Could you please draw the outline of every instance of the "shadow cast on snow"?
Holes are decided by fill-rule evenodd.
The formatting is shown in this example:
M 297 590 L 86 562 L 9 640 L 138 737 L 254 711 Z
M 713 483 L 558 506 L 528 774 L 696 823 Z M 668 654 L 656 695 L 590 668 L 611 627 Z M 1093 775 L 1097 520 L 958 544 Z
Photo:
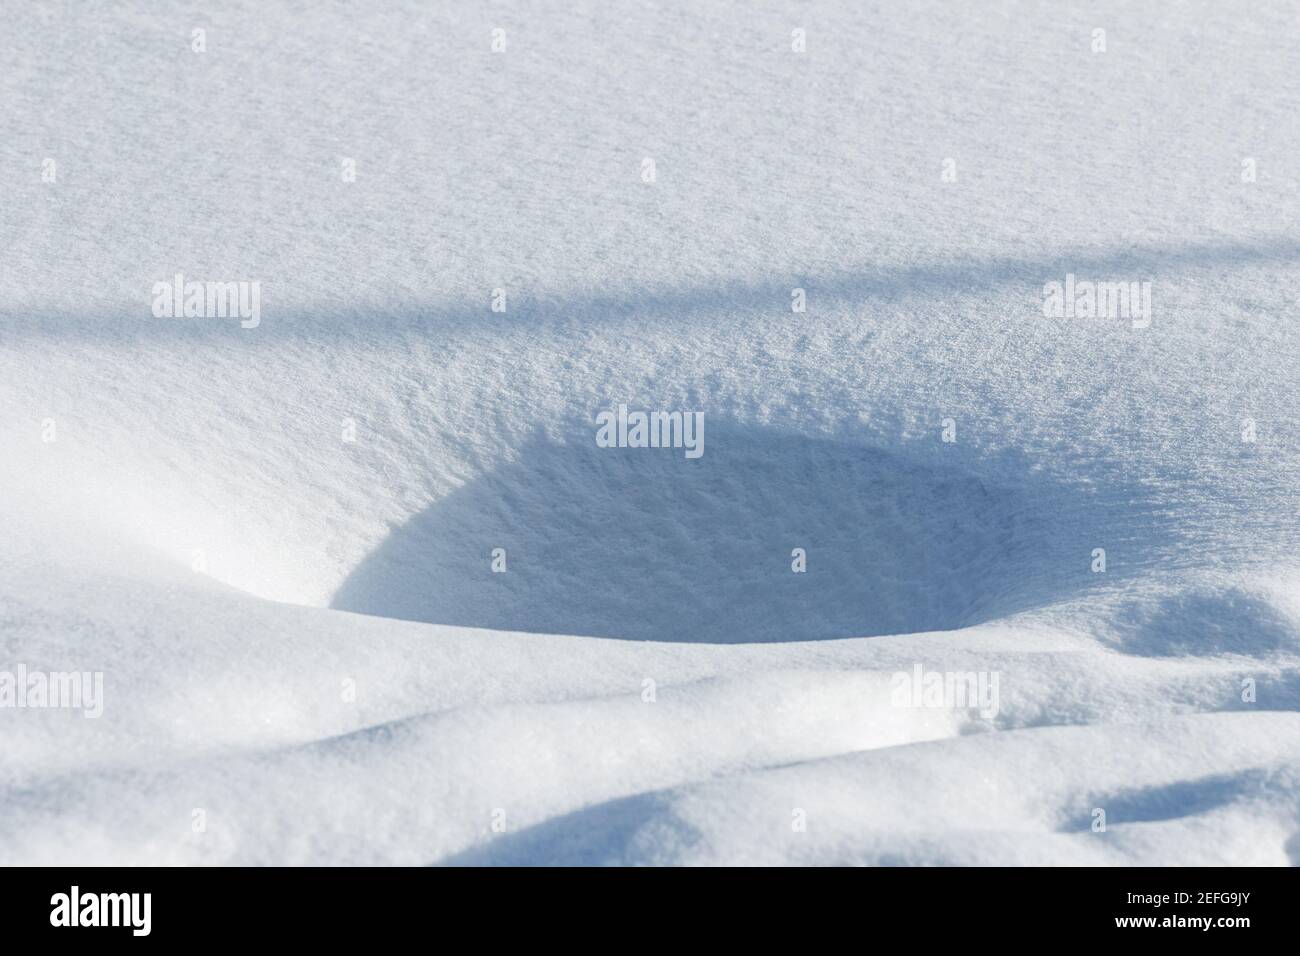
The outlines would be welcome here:
M 1107 500 L 1025 473 L 1016 487 L 992 487 L 971 473 L 867 447 L 709 421 L 703 457 L 688 460 L 679 448 L 597 448 L 591 429 L 564 443 L 535 438 L 514 459 L 446 496 L 399 528 L 348 577 L 331 602 L 337 609 L 442 624 L 644 640 L 726 643 L 826 639 L 957 628 L 1046 603 L 1091 585 L 1087 561 L 1090 540 L 1120 540 L 1140 507 L 1134 494 L 1119 487 Z M 1164 533 L 1148 515 L 1140 520 L 1146 548 L 1157 547 Z M 492 552 L 504 550 L 505 572 L 492 571 Z M 807 571 L 795 572 L 795 549 L 804 549 Z
M 1211 241 L 1169 245 L 1138 245 L 1111 249 L 1079 248 L 1042 252 L 1035 249 L 1025 256 L 957 257 L 937 263 L 857 267 L 814 275 L 790 273 L 759 281 L 706 280 L 681 286 L 644 286 L 610 293 L 578 291 L 560 296 L 533 296 L 527 288 L 513 289 L 509 314 L 493 314 L 493 328 L 500 330 L 554 323 L 561 328 L 639 321 L 648 316 L 674 321 L 698 322 L 721 312 L 788 314 L 791 288 L 802 287 L 817 307 L 906 301 L 919 297 L 980 296 L 1007 289 L 1023 289 L 1026 319 L 1041 316 L 1043 284 L 1072 272 L 1094 280 L 1136 275 L 1158 279 L 1201 269 L 1290 268 L 1300 262 L 1300 242 L 1289 236 L 1253 241 Z M 193 342 L 269 342 L 281 339 L 373 341 L 374 336 L 452 332 L 484 317 L 488 302 L 394 300 L 392 288 L 379 288 L 355 301 L 322 301 L 310 309 L 276 309 L 276 301 L 304 299 L 284 282 L 263 282 L 263 319 L 255 334 L 241 330 L 237 321 L 157 319 L 150 314 L 148 288 L 141 288 L 139 301 L 88 309 L 85 315 L 54 314 L 0 303 L 0 315 L 7 335 L 63 336 L 143 343 L 172 338 Z M 1278 314 L 1289 315 L 1294 303 L 1278 299 Z

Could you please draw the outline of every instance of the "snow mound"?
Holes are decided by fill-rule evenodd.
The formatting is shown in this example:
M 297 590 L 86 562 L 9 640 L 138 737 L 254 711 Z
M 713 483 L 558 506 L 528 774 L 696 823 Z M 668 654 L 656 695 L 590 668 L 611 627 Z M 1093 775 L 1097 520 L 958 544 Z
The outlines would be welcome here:
M 1294 864 L 1300 861 L 1300 388 L 1300 263 L 1294 10 L 1285 4 L 1060 5 L 829 2 L 804 10 L 737 2 L 579 8 L 553 0 L 495 10 L 415 2 L 311 10 L 241 1 L 198 17 L 136 4 L 7 10 L 0 55 L 0 703 L 13 673 L 102 677 L 102 714 L 73 706 L 0 706 L 0 863 L 307 864 Z M 619 407 L 703 415 L 704 450 L 597 447 L 596 416 Z M 260 285 L 260 320 L 158 316 L 150 290 L 175 276 Z M 1150 283 L 1151 321 L 1045 314 L 1045 289 L 1072 281 Z

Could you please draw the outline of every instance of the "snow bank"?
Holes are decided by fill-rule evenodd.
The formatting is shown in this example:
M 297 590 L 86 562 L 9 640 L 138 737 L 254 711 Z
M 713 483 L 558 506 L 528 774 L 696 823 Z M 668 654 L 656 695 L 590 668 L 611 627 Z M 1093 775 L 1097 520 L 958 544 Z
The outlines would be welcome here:
M 103 715 L 70 706 L 0 706 L 0 863 L 1298 863 L 1300 448 L 1296 115 L 1287 94 L 1299 21 L 1285 5 L 1134 10 L 1121 5 L 822 5 L 816 10 L 721 2 L 650 9 L 398 5 L 301 13 L 251 4 L 201 14 L 136 8 L 12 11 L 0 44 L 0 249 L 0 704 L 5 672 L 101 675 Z M 597 447 L 597 414 L 619 407 L 704 414 L 705 450 Z M 260 283 L 260 319 L 156 317 L 150 290 L 180 273 L 199 281 Z M 1044 287 L 1065 280 L 1151 283 L 1152 322 L 1044 315 Z

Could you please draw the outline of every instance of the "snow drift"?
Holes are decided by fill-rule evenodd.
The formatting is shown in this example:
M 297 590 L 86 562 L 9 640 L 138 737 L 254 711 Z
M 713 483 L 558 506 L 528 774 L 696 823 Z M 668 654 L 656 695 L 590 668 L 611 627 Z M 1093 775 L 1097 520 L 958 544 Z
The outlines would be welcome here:
M 103 715 L 44 704 L 0 707 L 0 862 L 237 864 L 1300 863 L 1300 445 L 1296 113 L 1288 95 L 1299 23 L 1286 5 L 1154 7 L 831 3 L 810 10 L 725 2 L 658 7 L 386 5 L 381 11 L 244 5 L 204 12 L 123 7 L 8 12 L 0 93 L 0 673 L 101 674 Z M 706 451 L 598 447 L 595 416 L 617 405 L 703 413 Z M 151 290 L 174 277 L 259 285 L 259 321 L 153 312 Z M 1151 283 L 1151 322 L 1044 311 L 1044 288 L 1067 280 Z M 950 698 L 965 674 L 999 689 L 995 709 Z M 910 674 L 936 675 L 937 698 L 897 696 Z

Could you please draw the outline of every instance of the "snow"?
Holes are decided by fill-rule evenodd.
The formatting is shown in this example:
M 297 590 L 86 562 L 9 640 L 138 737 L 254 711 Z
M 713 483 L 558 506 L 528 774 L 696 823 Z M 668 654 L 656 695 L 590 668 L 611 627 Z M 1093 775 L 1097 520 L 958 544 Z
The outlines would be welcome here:
M 0 863 L 218 864 L 1300 864 L 1300 338 L 1295 6 L 983 4 L 574 4 L 395 4 L 374 9 L 233 3 L 208 13 L 125 5 L 7 10 L 0 57 L 0 670 L 103 672 L 104 712 L 0 706 Z M 618 408 L 705 413 L 706 450 L 596 447 L 596 415 Z M 260 282 L 260 318 L 155 318 L 150 289 L 179 273 L 198 281 Z M 1043 288 L 1066 280 L 1151 282 L 1153 321 L 1045 317 Z M 896 674 L 998 675 L 996 714 L 961 706 L 899 706 Z

